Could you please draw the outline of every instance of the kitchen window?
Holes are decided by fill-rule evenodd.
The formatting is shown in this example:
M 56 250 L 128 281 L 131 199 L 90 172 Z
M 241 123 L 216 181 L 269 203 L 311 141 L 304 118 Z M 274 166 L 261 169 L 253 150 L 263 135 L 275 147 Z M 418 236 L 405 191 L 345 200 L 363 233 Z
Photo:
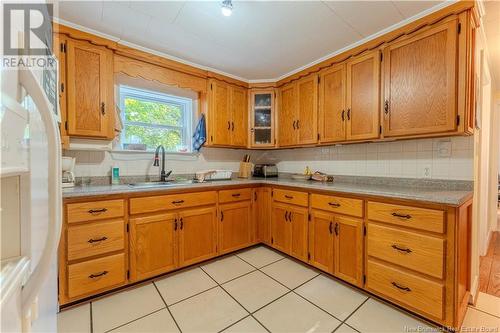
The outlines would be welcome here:
M 121 136 L 121 144 L 123 150 L 136 149 L 144 148 L 147 150 L 153 150 L 159 145 L 163 145 L 167 151 L 174 152 L 190 152 L 191 148 L 193 103 L 192 99 L 167 94 L 159 92 L 135 88 L 128 86 L 120 85 L 119 89 L 121 114 L 123 125 Z

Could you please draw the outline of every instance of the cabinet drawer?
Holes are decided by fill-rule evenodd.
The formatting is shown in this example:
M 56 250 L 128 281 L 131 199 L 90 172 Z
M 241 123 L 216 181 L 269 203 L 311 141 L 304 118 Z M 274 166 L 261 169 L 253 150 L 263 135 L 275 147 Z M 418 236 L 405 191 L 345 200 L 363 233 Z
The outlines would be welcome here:
M 251 195 L 252 193 L 250 188 L 244 188 L 246 189 L 241 189 L 227 190 L 219 191 L 219 203 L 233 202 L 238 201 L 249 200 L 251 199 Z
M 121 199 L 117 200 L 112 200 L 77 203 L 67 204 L 67 219 L 68 223 L 80 222 L 114 218 L 120 217 L 124 216 L 124 200 Z
M 409 273 L 368 259 L 366 288 L 371 291 L 374 291 L 404 305 L 412 307 L 426 314 L 438 319 L 443 319 L 444 291 L 444 286 L 441 284 Z
M 388 204 L 376 202 L 368 202 L 368 219 L 408 227 L 439 233 L 444 233 L 444 211 L 420 208 L 416 207 Z
M 97 292 L 104 289 L 119 285 L 125 282 L 125 254 L 121 253 L 115 255 L 109 256 L 80 263 L 68 265 L 68 297 L 71 298 L 83 295 Z
M 130 199 L 130 214 L 137 214 L 182 208 L 207 205 L 216 203 L 217 195 L 216 191 L 206 191 L 208 192 L 186 193 L 169 195 L 135 198 Z
M 369 223 L 367 235 L 368 239 L 367 244 L 367 254 L 374 257 L 438 278 L 443 278 L 444 248 L 444 240 L 439 238 L 415 233 Z
M 308 206 L 308 193 L 306 192 L 301 192 L 288 190 L 278 189 L 273 189 L 273 197 L 274 201 L 276 201 L 293 204 L 301 206 Z
M 98 222 L 68 227 L 67 250 L 68 251 L 67 255 L 69 261 L 106 253 L 123 249 L 124 247 L 124 220 L 116 220 L 112 221 Z
M 311 194 L 311 202 L 312 208 L 348 215 L 356 217 L 363 217 L 363 200 L 334 196 L 321 195 L 317 194 Z

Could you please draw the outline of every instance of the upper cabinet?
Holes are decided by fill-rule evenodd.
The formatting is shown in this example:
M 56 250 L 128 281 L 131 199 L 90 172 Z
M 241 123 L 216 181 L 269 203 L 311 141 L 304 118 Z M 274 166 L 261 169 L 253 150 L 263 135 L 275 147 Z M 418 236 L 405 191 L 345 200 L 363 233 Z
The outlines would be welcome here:
M 209 122 L 209 144 L 214 145 L 226 146 L 247 147 L 248 129 L 248 114 L 247 89 L 225 83 L 225 82 L 210 79 L 209 82 L 208 114 Z
M 271 148 L 275 146 L 275 110 L 274 106 L 275 98 L 275 90 L 256 90 L 250 92 L 250 147 L 255 148 Z
M 62 47 L 65 57 L 64 62 L 66 66 L 65 71 L 60 72 L 67 77 L 61 79 L 61 82 L 65 82 L 65 87 L 60 87 L 66 95 L 66 110 L 67 132 L 68 136 L 108 139 L 114 138 L 114 127 L 115 115 L 113 83 L 113 53 L 104 47 L 92 45 L 88 42 L 67 38 Z
M 384 137 L 405 136 L 451 132 L 456 131 L 458 125 L 457 114 L 457 35 L 458 23 L 456 19 L 433 27 L 404 40 L 392 44 L 384 49 Z
M 340 64 L 324 71 L 320 74 L 319 95 L 319 125 L 318 130 L 320 143 L 331 143 L 346 140 L 346 68 L 345 64 Z
M 280 91 L 280 101 L 278 111 L 278 120 L 279 126 L 278 131 L 279 145 L 282 146 L 308 145 L 317 143 L 318 91 L 318 75 L 310 75 L 306 77 L 282 87 Z
M 346 66 L 347 70 L 346 113 L 347 124 L 346 127 L 347 140 L 351 141 L 356 140 L 378 139 L 380 132 L 380 54 L 377 50 L 356 58 L 347 62 Z

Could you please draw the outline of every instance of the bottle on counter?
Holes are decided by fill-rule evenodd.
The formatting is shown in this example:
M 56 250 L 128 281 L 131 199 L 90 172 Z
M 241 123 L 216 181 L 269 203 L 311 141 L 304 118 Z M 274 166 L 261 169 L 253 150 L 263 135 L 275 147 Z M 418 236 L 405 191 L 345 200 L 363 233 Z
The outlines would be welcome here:
M 115 166 L 112 166 L 111 171 L 111 173 L 112 181 L 111 181 L 113 185 L 117 185 L 120 184 L 119 167 Z

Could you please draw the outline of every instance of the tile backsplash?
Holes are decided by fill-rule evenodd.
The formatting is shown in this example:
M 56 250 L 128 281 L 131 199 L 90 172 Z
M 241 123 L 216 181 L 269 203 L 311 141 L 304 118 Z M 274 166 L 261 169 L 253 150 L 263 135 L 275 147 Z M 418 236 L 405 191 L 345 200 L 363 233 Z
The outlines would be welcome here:
M 203 148 L 199 155 L 187 155 L 167 154 L 166 170 L 173 170 L 173 174 L 184 174 L 206 169 L 230 169 L 237 172 L 239 163 L 245 153 L 251 154 L 253 163 L 273 162 L 277 164 L 280 172 L 301 173 L 307 165 L 314 171 L 318 170 L 326 173 L 339 175 L 393 177 L 468 180 L 473 180 L 473 137 L 449 137 L 445 138 L 409 140 L 390 142 L 356 144 L 322 147 L 259 151 L 213 148 Z M 153 153 L 130 153 L 91 151 L 65 151 L 64 155 L 76 157 L 75 173 L 77 177 L 109 176 L 112 165 L 120 167 L 120 174 L 125 176 L 146 175 L 158 175 L 158 168 L 153 166 Z

